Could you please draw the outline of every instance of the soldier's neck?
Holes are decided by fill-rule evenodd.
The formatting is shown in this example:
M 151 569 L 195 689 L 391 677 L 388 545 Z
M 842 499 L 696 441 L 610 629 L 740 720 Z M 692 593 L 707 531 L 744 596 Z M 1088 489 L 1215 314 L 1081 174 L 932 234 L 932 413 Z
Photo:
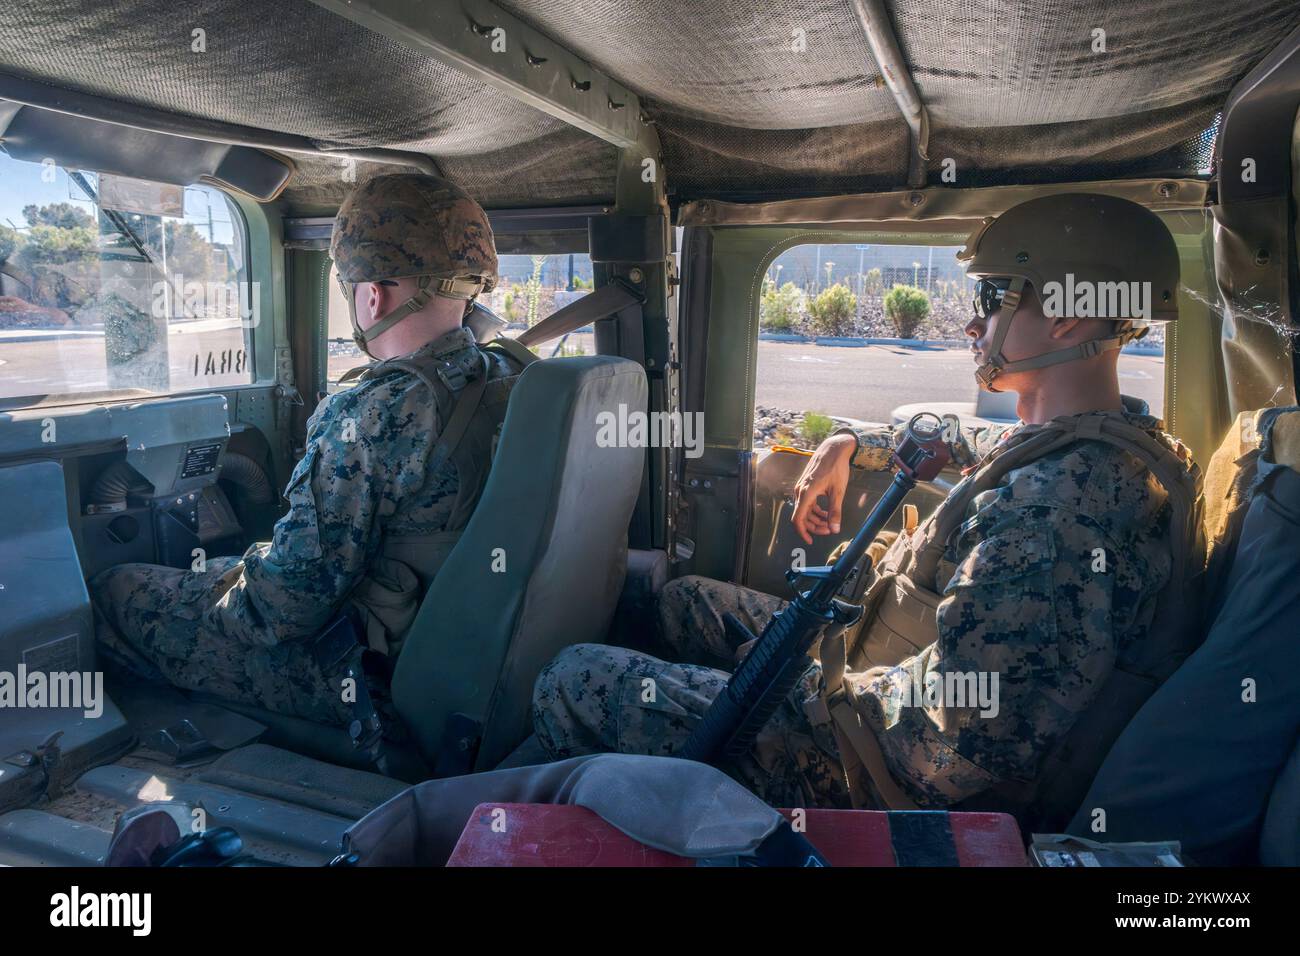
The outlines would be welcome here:
M 1058 417 L 1097 411 L 1116 411 L 1124 408 L 1119 388 L 1116 370 L 1112 367 L 1108 369 L 1087 368 L 1085 363 L 1070 363 L 1044 369 L 1045 374 L 1028 383 L 1022 384 L 1018 392 L 1017 413 L 1025 424 L 1043 424 Z
M 380 359 L 385 359 L 408 355 L 444 335 L 462 326 L 459 314 L 430 314 L 426 312 L 414 314 L 397 323 L 371 343 L 371 353 Z

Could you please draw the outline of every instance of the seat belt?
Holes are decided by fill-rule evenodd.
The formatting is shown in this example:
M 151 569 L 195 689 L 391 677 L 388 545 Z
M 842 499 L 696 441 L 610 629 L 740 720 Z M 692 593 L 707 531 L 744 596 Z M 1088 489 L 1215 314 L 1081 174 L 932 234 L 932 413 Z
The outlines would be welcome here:
M 526 367 L 536 361 L 540 361 L 540 356 L 531 351 L 527 346 L 521 344 L 515 339 L 501 335 L 479 347 L 487 349 L 499 349 L 520 365 Z
M 558 310 L 514 338 L 500 335 L 479 347 L 498 347 L 520 364 L 525 366 L 541 358 L 530 350 L 531 346 L 553 340 L 592 323 L 612 316 L 630 306 L 644 304 L 644 297 L 620 279 L 616 278 L 608 284 Z M 340 384 L 354 380 L 376 365 L 367 365 L 348 370 L 339 379 Z M 388 364 L 400 364 L 389 359 Z
M 620 279 L 616 278 L 604 286 L 558 310 L 517 336 L 513 341 L 521 345 L 530 346 L 552 340 L 599 320 L 607 318 L 630 306 L 644 304 L 644 296 L 638 293 Z

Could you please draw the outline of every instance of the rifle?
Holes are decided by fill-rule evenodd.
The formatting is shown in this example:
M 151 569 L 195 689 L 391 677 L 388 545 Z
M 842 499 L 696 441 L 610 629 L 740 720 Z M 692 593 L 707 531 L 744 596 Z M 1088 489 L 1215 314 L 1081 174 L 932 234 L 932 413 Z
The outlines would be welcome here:
M 773 617 L 676 756 L 712 764 L 746 754 L 757 735 L 811 663 L 807 655 L 814 642 L 830 627 L 845 628 L 859 621 L 864 608 L 836 597 L 862 561 L 862 575 L 870 571 L 870 558 L 865 559 L 867 549 L 917 482 L 933 480 L 951 457 L 943 436 L 945 421 L 925 411 L 912 417 L 891 459 L 898 468 L 891 483 L 834 565 L 787 571 L 787 579 L 796 592 L 793 600 Z M 728 614 L 723 621 L 737 641 L 754 640 L 754 635 L 737 619 Z

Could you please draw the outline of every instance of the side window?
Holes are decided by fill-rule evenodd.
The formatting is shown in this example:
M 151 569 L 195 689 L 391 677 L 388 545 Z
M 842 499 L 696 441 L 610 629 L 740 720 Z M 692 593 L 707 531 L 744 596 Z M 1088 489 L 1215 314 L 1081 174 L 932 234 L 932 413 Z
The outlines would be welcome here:
M 0 153 L 0 399 L 33 400 L 49 396 L 167 394 L 252 383 L 251 341 L 261 315 L 258 292 L 248 280 L 246 228 L 237 206 L 222 192 L 205 184 L 184 187 L 18 160 Z
M 499 257 L 500 278 L 492 292 L 481 298 L 481 304 L 508 323 L 503 334 L 513 337 L 594 288 L 590 257 L 583 253 L 545 256 L 505 255 Z M 328 380 L 331 392 L 336 388 L 340 376 L 349 369 L 369 361 L 353 342 L 348 306 L 336 282 L 336 272 L 332 267 L 329 282 L 328 323 Z M 541 356 L 595 354 L 594 333 L 579 331 L 542 346 Z
M 884 423 L 901 421 L 924 409 L 955 413 L 964 421 L 1016 421 L 1014 393 L 982 393 L 974 380 L 975 364 L 964 329 L 972 314 L 973 283 L 955 257 L 961 246 L 810 244 L 790 248 L 770 263 L 761 284 L 754 447 L 777 445 L 813 448 L 845 420 Z M 1164 400 L 1163 328 L 1156 324 L 1137 345 L 1126 348 L 1119 361 L 1121 392 L 1147 401 L 1153 415 L 1162 415 Z

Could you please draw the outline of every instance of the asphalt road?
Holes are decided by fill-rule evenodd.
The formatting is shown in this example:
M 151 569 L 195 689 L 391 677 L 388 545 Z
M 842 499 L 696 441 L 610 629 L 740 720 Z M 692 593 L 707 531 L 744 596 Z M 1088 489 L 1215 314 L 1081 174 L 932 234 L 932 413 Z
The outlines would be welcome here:
M 891 421 L 891 411 L 899 405 L 920 402 L 973 402 L 977 394 L 972 353 L 956 348 L 909 348 L 897 346 L 835 347 L 796 343 L 759 341 L 756 403 L 801 412 L 812 411 L 869 421 Z M 1122 355 L 1119 363 L 1121 392 L 1146 400 L 1158 416 L 1163 408 L 1163 356 Z
M 756 404 L 799 412 L 813 411 L 869 421 L 890 421 L 897 406 L 919 402 L 975 402 L 978 390 L 974 378 L 975 364 L 970 352 L 961 348 L 884 346 L 844 347 L 761 340 L 758 344 Z M 1164 356 L 1122 354 L 1119 367 L 1121 392 L 1148 401 L 1153 414 L 1160 415 L 1163 409 Z M 570 335 L 566 347 L 582 346 L 589 355 L 595 350 L 592 335 Z M 549 355 L 550 344 L 542 346 L 542 355 Z
M 761 340 L 758 344 L 757 403 L 801 412 L 812 411 L 872 421 L 888 421 L 895 407 L 914 402 L 972 402 L 976 395 L 971 354 L 961 349 L 888 346 L 838 347 Z M 46 392 L 101 389 L 109 385 L 102 338 L 87 336 L 30 341 L 6 341 L 0 336 L 0 397 L 42 394 Z M 172 386 L 186 390 L 225 386 L 248 380 L 245 376 L 222 368 L 222 362 L 243 347 L 241 328 L 207 328 L 197 325 L 172 327 L 168 343 Z M 1121 390 L 1149 401 L 1155 415 L 1163 409 L 1163 356 L 1121 355 Z M 571 335 L 565 346 L 595 352 L 592 335 Z M 332 375 L 355 363 L 339 356 L 330 361 Z M 542 354 L 550 355 L 550 345 L 542 347 Z

